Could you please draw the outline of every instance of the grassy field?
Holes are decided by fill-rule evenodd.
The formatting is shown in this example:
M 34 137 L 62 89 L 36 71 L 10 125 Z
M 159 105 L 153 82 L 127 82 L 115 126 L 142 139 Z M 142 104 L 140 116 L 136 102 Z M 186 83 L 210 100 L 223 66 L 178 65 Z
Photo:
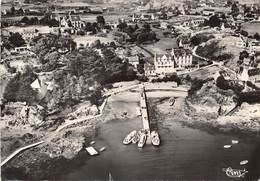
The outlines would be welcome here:
M 242 25 L 242 29 L 248 32 L 250 36 L 251 35 L 254 35 L 256 33 L 260 34 L 260 21 L 255 21 L 253 22 L 249 22 Z

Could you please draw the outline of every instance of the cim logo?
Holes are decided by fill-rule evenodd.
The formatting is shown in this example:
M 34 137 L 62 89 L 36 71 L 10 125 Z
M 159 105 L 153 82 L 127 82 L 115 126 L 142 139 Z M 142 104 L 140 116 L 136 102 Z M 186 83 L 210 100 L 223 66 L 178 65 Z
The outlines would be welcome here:
M 245 170 L 247 169 L 241 170 L 237 169 L 233 169 L 230 167 L 226 168 L 223 168 L 223 170 L 226 174 L 228 177 L 237 178 L 244 177 L 246 173 L 247 173 L 249 172 Z

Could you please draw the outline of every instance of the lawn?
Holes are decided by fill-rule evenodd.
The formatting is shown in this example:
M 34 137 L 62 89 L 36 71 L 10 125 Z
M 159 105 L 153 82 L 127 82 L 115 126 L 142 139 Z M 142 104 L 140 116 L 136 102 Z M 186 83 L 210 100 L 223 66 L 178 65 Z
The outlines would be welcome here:
M 248 22 L 242 25 L 242 29 L 248 32 L 250 36 L 251 35 L 254 35 L 256 33 L 260 34 L 260 21 L 255 21 L 253 22 Z

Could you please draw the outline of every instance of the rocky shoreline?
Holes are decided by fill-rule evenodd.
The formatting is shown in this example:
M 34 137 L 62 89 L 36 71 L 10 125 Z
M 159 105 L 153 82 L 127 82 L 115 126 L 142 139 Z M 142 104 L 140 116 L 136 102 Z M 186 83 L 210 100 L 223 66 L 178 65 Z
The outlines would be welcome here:
M 183 104 L 180 108 L 179 106 L 173 107 L 169 105 L 169 99 L 163 99 L 155 99 L 149 100 L 150 102 L 153 114 L 155 114 L 157 118 L 155 119 L 161 120 L 159 124 L 164 124 L 164 121 L 168 123 L 172 121 L 180 122 L 185 126 L 206 131 L 214 134 L 216 132 L 228 134 L 235 134 L 243 136 L 243 135 L 252 136 L 258 136 L 260 127 L 259 120 L 251 120 L 248 117 L 248 122 L 243 120 L 235 122 L 229 121 L 229 120 L 233 120 L 237 118 L 237 115 L 231 116 L 219 116 L 215 114 L 211 113 L 204 114 L 196 112 L 195 110 L 189 109 L 187 107 L 190 103 L 183 99 Z M 222 120 L 226 120 L 228 121 L 223 122 Z

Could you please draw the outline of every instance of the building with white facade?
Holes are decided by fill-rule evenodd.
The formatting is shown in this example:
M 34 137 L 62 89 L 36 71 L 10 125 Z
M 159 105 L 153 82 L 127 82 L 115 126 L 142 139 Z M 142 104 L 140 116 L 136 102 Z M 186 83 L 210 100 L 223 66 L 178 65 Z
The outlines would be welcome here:
M 191 50 L 180 48 L 176 49 L 172 49 L 171 53 L 163 54 L 155 54 L 154 59 L 154 63 L 155 73 L 158 74 L 169 74 L 174 73 L 178 70 L 182 70 L 188 67 L 192 66 L 193 57 L 192 52 Z
M 155 54 L 154 59 L 155 73 L 158 74 L 168 74 L 176 72 L 175 66 L 175 62 L 173 57 L 172 54 Z
M 253 54 L 257 52 L 260 52 L 260 41 L 251 41 L 253 42 L 249 42 L 249 53 Z
M 188 49 L 178 48 L 174 49 L 173 48 L 171 53 L 174 58 L 174 59 L 176 63 L 176 68 L 181 69 L 186 68 L 184 67 L 188 67 L 192 65 L 193 58 L 192 51 Z

